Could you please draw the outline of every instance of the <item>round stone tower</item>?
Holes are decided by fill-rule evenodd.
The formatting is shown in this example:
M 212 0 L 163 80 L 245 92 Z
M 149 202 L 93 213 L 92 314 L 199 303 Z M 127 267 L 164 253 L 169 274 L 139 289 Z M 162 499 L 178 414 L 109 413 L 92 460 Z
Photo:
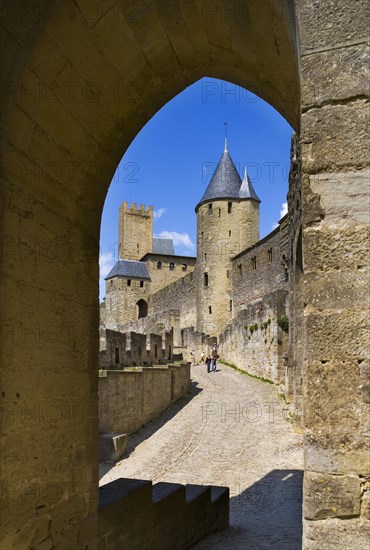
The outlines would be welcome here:
M 195 271 L 197 299 L 197 331 L 217 337 L 231 320 L 233 314 L 232 293 L 232 272 L 231 260 L 235 255 L 244 250 L 259 240 L 259 205 L 260 201 L 254 190 L 246 171 L 242 182 L 230 155 L 225 141 L 225 149 L 207 188 L 203 196 L 195 209 L 197 216 L 197 261 Z

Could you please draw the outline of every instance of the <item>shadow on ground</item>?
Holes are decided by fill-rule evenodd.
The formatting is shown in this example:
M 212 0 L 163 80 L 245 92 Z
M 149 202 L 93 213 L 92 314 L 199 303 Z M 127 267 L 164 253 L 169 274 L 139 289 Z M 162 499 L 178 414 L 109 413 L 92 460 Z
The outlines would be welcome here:
M 303 470 L 274 470 L 262 478 L 240 494 L 233 496 L 230 500 L 230 529 L 211 535 L 193 547 L 193 550 L 299 550 L 302 546 L 302 496 Z M 237 487 L 230 490 L 237 492 Z
M 189 393 L 185 397 L 181 398 L 172 405 L 152 421 L 133 434 L 130 434 L 124 458 L 126 458 L 134 451 L 136 447 L 144 441 L 149 438 L 167 422 L 173 418 L 181 410 L 197 395 L 203 390 L 198 387 L 198 382 L 191 380 Z M 116 465 L 112 463 L 99 463 L 99 480 L 110 470 Z

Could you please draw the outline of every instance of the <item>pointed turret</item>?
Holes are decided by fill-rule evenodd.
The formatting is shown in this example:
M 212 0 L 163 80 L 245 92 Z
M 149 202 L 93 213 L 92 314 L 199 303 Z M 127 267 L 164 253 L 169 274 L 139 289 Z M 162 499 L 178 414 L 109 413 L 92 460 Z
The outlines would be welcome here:
M 227 143 L 225 139 L 225 149 L 213 175 L 200 201 L 195 208 L 196 212 L 200 206 L 206 202 L 219 199 L 235 199 L 239 198 L 239 192 L 241 184 L 241 179 L 227 148 Z
M 244 177 L 242 183 L 240 187 L 239 196 L 242 199 L 253 199 L 259 202 L 261 202 L 256 193 L 251 182 L 247 172 L 247 168 L 245 165 L 244 172 Z

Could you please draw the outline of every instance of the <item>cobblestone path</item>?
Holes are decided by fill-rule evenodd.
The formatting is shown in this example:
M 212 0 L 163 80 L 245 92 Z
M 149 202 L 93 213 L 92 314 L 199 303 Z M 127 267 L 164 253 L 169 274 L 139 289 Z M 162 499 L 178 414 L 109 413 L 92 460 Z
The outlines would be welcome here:
M 101 465 L 101 485 L 120 477 L 129 477 L 159 481 L 230 486 L 230 528 L 207 538 L 195 546 L 195 550 L 297 550 L 301 548 L 301 496 L 303 459 L 302 436 L 295 434 L 283 404 L 278 398 L 274 386 L 261 382 L 220 364 L 217 372 L 207 374 L 205 365 L 192 366 L 192 391 L 189 397 L 179 402 L 131 439 L 128 446 L 129 456 L 109 470 L 107 465 Z

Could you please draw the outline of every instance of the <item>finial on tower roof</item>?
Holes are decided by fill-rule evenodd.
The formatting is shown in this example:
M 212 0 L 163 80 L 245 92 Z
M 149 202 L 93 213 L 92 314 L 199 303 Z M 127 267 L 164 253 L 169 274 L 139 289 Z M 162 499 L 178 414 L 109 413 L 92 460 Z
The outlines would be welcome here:
M 247 176 L 247 165 L 245 165 L 244 168 L 244 178 L 248 177 Z
M 225 141 L 224 152 L 228 152 L 227 143 L 227 127 L 228 123 L 226 122 L 224 122 L 225 128 Z

